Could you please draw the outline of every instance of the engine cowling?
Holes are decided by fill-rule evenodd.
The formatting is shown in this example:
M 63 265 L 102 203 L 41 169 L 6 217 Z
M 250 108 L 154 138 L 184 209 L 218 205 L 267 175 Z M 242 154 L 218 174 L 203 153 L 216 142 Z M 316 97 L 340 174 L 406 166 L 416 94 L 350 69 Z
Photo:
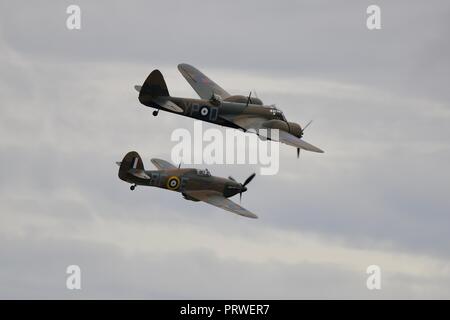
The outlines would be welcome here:
M 248 96 L 238 95 L 233 95 L 223 100 L 229 102 L 241 103 L 246 104 L 248 100 Z M 250 104 L 263 105 L 263 103 L 261 99 L 254 97 L 250 97 L 249 105 Z
M 299 138 L 301 138 L 303 134 L 303 131 L 300 125 L 296 123 L 292 122 L 288 122 L 289 131 L 288 132 L 295 136 Z
M 271 129 L 278 129 L 280 130 L 289 132 L 289 130 L 288 123 L 284 121 L 280 120 L 272 119 L 274 120 L 269 120 L 265 122 L 264 122 L 263 126 L 266 128 Z
M 268 121 L 264 122 L 264 127 L 270 129 L 278 129 L 283 131 L 288 132 L 297 137 L 301 137 L 303 132 L 301 127 L 299 124 L 292 122 L 287 122 L 280 120 L 273 119 Z

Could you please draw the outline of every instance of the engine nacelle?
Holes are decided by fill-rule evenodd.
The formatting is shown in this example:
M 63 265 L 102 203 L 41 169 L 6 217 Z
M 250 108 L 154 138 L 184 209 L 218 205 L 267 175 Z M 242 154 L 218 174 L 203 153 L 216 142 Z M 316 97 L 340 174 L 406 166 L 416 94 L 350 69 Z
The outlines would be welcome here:
M 241 103 L 246 104 L 248 100 L 248 96 L 238 95 L 233 95 L 223 100 L 229 102 Z M 263 105 L 263 103 L 261 99 L 254 97 L 250 97 L 249 105 L 250 104 Z
M 272 119 L 274 120 L 269 120 L 265 122 L 264 122 L 263 126 L 266 128 L 271 129 L 278 129 L 280 130 L 289 132 L 289 130 L 288 123 L 284 121 L 280 120 Z
M 301 127 L 299 124 L 292 122 L 287 122 L 280 120 L 273 119 L 268 121 L 264 122 L 263 126 L 266 128 L 271 129 L 278 129 L 283 131 L 288 132 L 297 137 L 301 137 L 303 132 Z
M 303 134 L 303 130 L 299 124 L 292 122 L 288 122 L 289 132 L 290 133 L 295 136 L 301 138 Z

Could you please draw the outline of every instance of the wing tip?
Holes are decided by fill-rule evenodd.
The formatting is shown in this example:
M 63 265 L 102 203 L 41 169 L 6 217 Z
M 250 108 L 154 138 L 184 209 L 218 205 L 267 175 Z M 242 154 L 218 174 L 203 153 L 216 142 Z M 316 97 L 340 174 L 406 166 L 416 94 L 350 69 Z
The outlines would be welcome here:
M 245 217 L 253 219 L 258 219 L 258 216 L 252 212 L 248 211 L 247 209 L 243 208 L 243 210 L 238 214 L 244 217 Z M 237 213 L 236 211 L 235 213 Z
M 310 151 L 318 153 L 325 153 L 325 151 L 319 148 L 315 147 L 317 149 L 315 150 L 310 150 Z
M 185 71 L 185 69 L 190 67 L 191 69 L 192 67 L 192 66 L 186 63 L 179 63 L 177 66 L 178 70 L 181 71 Z

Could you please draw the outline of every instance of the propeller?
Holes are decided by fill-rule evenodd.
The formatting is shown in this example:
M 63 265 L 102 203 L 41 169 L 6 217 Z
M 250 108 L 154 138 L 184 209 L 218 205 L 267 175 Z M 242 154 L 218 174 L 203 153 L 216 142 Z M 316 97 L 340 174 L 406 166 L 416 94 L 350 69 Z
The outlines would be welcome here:
M 247 101 L 246 105 L 247 107 L 251 99 L 251 96 L 252 92 L 250 91 Z
M 240 195 L 240 203 L 242 199 L 242 193 L 248 189 L 245 186 L 251 182 L 256 175 L 256 173 L 251 174 L 248 178 L 247 178 L 243 184 L 241 184 L 241 188 L 239 193 Z
M 304 127 L 302 131 L 302 132 L 306 130 L 307 127 L 311 124 L 312 124 L 313 120 L 310 120 Z
M 304 136 L 303 135 L 306 129 L 312 124 L 313 120 L 310 120 L 302 129 L 300 134 L 300 138 Z M 299 158 L 300 154 L 300 150 L 302 149 L 298 148 L 297 149 L 297 158 Z
M 233 189 L 238 190 L 239 190 L 240 198 L 240 203 L 242 199 L 242 193 L 246 191 L 247 191 L 246 185 L 250 183 L 254 178 L 256 175 L 256 173 L 252 173 L 244 182 L 239 184 L 241 186 L 237 187 L 233 187 Z M 238 182 L 231 176 L 228 177 L 231 181 Z
M 250 175 L 245 181 L 243 185 L 244 187 L 253 180 L 253 179 L 256 175 L 256 173 L 254 173 Z

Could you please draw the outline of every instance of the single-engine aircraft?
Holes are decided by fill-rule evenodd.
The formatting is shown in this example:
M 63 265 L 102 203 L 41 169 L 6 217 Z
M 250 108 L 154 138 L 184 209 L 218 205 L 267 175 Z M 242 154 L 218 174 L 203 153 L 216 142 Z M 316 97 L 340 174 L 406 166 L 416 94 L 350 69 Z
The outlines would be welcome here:
M 240 95 L 231 95 L 193 66 L 186 64 L 179 64 L 178 69 L 201 99 L 180 98 L 170 96 L 164 78 L 159 70 L 152 71 L 145 81 L 142 86 L 136 85 L 135 89 L 139 92 L 139 100 L 143 105 L 156 108 L 152 115 L 157 116 L 160 109 L 161 110 L 228 127 L 243 130 L 244 132 L 253 130 L 260 138 L 278 141 L 297 148 L 297 158 L 300 153 L 300 149 L 321 153 L 325 152 L 301 139 L 305 130 L 309 125 L 310 121 L 303 129 L 299 124 L 287 121 L 281 110 L 274 105 L 264 105 L 259 98 L 251 96 L 251 91 L 248 97 Z M 272 134 L 271 129 L 278 129 L 279 136 Z
M 242 197 L 242 193 L 247 191 L 246 185 L 251 182 L 255 176 L 255 172 L 247 178 L 244 183 L 238 183 L 231 175 L 228 179 L 219 177 L 212 176 L 208 169 L 203 170 L 199 170 L 192 168 L 183 168 L 177 167 L 167 161 L 153 158 L 151 162 L 155 165 L 158 170 L 145 170 L 141 158 L 137 152 L 132 151 L 127 153 L 121 162 L 116 162 L 119 167 L 118 175 L 121 180 L 131 183 L 130 189 L 134 190 L 137 185 L 152 186 L 182 193 L 183 197 L 188 200 L 197 201 L 202 201 L 236 214 L 250 218 L 257 218 L 256 215 L 230 200 L 228 198 L 238 194 Z

